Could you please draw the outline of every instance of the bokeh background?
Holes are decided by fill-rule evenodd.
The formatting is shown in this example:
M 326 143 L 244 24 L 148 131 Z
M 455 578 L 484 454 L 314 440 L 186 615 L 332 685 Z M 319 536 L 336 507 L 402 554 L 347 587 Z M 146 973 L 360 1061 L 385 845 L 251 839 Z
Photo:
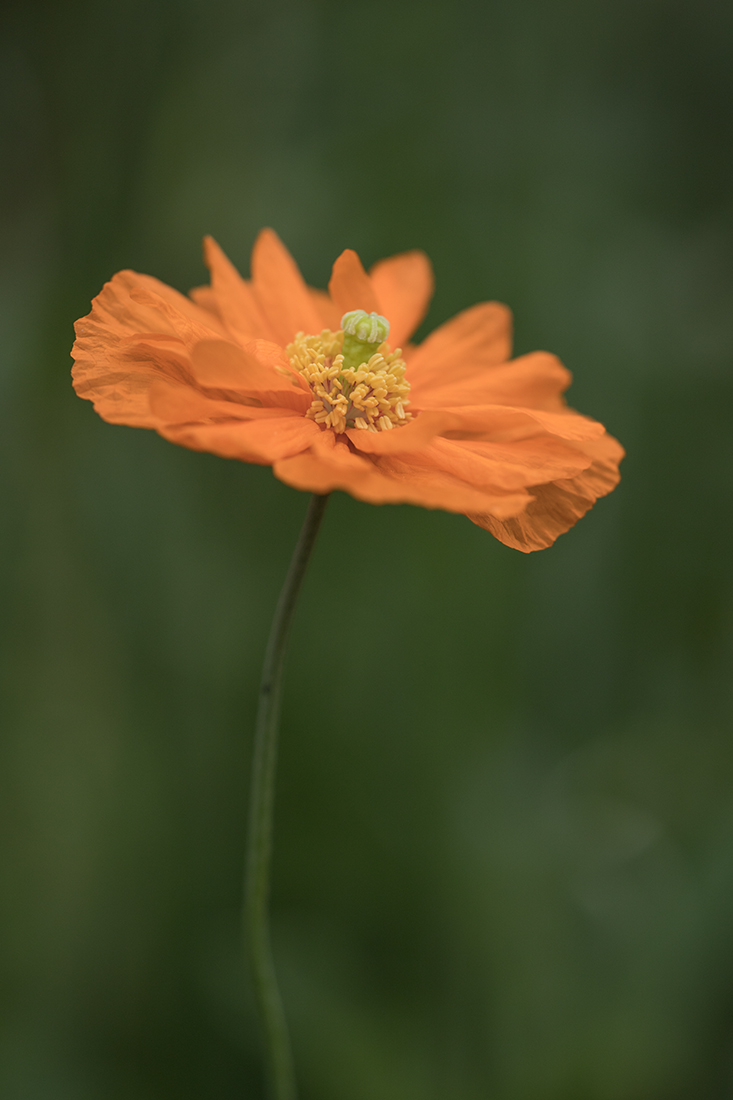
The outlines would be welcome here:
M 606 423 L 628 448 L 621 487 L 549 550 L 525 557 L 459 517 L 407 507 L 372 508 L 334 493 L 298 614 L 288 668 L 278 800 L 273 909 L 277 957 L 293 1032 L 303 1100 L 719 1100 L 733 1096 L 733 798 L 731 520 L 733 477 L 733 8 L 710 0 L 5 0 L 0 51 L 2 194 L 0 434 L 0 676 L 4 708 L 0 746 L 2 884 L 0 1094 L 6 1100 L 261 1100 L 258 1045 L 238 947 L 243 832 L 256 687 L 270 616 L 308 500 L 259 468 L 185 451 L 148 432 L 105 425 L 69 387 L 72 324 L 115 270 L 132 266 L 184 290 L 205 281 L 199 239 L 211 232 L 245 273 L 258 228 L 275 227 L 313 285 L 325 286 L 336 254 L 354 246 L 365 261 L 422 246 L 436 265 L 437 291 L 423 334 L 469 303 L 495 297 L 515 309 L 517 350 L 553 349 L 575 374 L 571 403 Z

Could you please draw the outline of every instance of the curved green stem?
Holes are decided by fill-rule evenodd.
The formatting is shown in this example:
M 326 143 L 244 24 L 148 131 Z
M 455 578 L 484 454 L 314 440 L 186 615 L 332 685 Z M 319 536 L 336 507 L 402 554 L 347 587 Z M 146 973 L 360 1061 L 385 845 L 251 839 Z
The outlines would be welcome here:
M 278 602 L 266 649 L 261 682 L 255 734 L 245 872 L 245 885 L 243 917 L 245 942 L 248 950 L 257 1009 L 263 1033 L 268 1084 L 272 1100 L 296 1100 L 296 1086 L 289 1037 L 272 956 L 268 920 L 268 909 L 278 728 L 285 651 L 297 599 L 329 496 L 313 494 Z

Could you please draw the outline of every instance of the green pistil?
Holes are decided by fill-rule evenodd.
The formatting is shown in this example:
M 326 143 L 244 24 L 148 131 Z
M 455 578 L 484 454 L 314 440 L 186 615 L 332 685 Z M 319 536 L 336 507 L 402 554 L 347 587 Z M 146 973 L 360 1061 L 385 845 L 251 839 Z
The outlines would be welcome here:
M 355 310 L 344 314 L 341 320 L 341 326 L 344 333 L 343 353 L 344 357 L 344 368 L 354 370 L 371 358 L 389 335 L 390 325 L 386 318 L 373 312 L 369 314 L 362 310 Z

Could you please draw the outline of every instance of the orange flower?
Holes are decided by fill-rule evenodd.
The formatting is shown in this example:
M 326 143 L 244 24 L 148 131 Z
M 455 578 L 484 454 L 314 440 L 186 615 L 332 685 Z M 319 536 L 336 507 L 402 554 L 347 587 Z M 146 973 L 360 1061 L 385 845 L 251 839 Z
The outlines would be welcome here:
M 254 244 L 251 281 L 244 280 L 211 237 L 203 243 L 212 285 L 193 290 L 189 299 L 152 277 L 124 270 L 113 277 L 94 301 L 91 313 L 76 323 L 74 387 L 106 421 L 154 429 L 168 440 L 193 449 L 273 467 L 276 477 L 295 488 L 323 494 L 339 488 L 369 503 L 410 503 L 464 514 L 508 545 L 526 552 L 548 546 L 616 485 L 623 449 L 599 424 L 568 409 L 562 396 L 572 377 L 555 356 L 538 351 L 510 361 L 511 319 L 508 308 L 493 302 L 473 306 L 438 328 L 418 347 L 406 343 L 426 312 L 433 285 L 430 263 L 422 252 L 405 253 L 377 263 L 367 275 L 355 251 L 345 250 L 334 265 L 328 293 L 309 288 L 275 232 L 265 229 Z

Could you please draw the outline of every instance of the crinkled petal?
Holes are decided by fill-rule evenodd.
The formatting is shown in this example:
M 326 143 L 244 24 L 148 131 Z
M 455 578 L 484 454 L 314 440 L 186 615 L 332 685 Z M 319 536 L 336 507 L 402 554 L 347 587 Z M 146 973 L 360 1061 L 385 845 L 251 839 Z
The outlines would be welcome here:
M 529 408 L 493 404 L 457 407 L 442 410 L 446 417 L 450 417 L 450 430 L 457 438 L 464 434 L 473 438 L 498 441 L 502 439 L 523 438 L 543 430 L 563 439 L 577 441 L 593 440 L 601 437 L 605 430 L 600 423 L 568 409 L 560 413 Z
M 408 503 L 460 513 L 474 510 L 473 502 L 482 501 L 481 511 L 503 518 L 517 514 L 532 500 L 527 493 L 484 492 L 447 472 L 430 465 L 419 465 L 411 461 L 413 456 L 386 456 L 372 462 L 350 451 L 344 442 L 337 440 L 331 432 L 322 432 L 314 441 L 307 452 L 274 464 L 274 472 L 279 479 L 298 489 L 324 493 L 340 488 L 358 499 L 371 503 Z
M 411 391 L 412 401 L 423 408 L 437 408 L 475 404 L 502 404 L 558 411 L 565 407 L 562 395 L 572 382 L 572 376 L 555 355 L 540 351 L 525 355 L 487 370 L 484 362 L 464 366 L 462 378 L 451 381 L 449 376 L 442 379 L 436 376 L 426 382 L 418 375 Z M 407 376 L 412 383 L 412 370 L 409 366 Z
M 418 392 L 435 385 L 453 385 L 473 376 L 477 367 L 492 367 L 507 360 L 511 352 L 511 313 L 507 307 L 496 301 L 477 305 L 459 314 L 439 327 L 418 346 L 409 358 L 409 380 Z
M 199 307 L 209 314 L 218 325 L 222 332 L 229 332 L 224 322 L 219 309 L 218 301 L 210 285 L 202 285 L 192 288 L 189 292 L 189 296 L 194 302 Z
M 434 455 L 430 454 L 430 448 L 426 448 L 426 453 L 381 456 L 376 462 L 378 470 L 400 486 L 399 499 L 409 503 L 466 514 L 475 510 L 470 503 L 471 499 L 483 498 L 485 504 L 481 511 L 503 518 L 518 514 L 530 503 L 531 497 L 524 491 L 507 492 L 497 487 L 477 487 L 452 471 L 437 465 Z
M 546 548 L 571 527 L 590 509 L 597 499 L 611 492 L 620 479 L 618 467 L 624 455 L 623 447 L 608 433 L 600 439 L 582 444 L 591 459 L 589 468 L 573 478 L 562 479 L 532 488 L 534 499 L 522 513 L 501 521 L 488 513 L 468 513 L 468 518 L 510 547 L 526 552 Z
M 224 331 L 214 317 L 183 295 L 153 277 L 128 270 L 123 270 L 114 275 L 92 302 L 92 309 L 88 315 L 77 322 L 77 335 L 84 334 L 89 330 L 97 331 L 104 329 L 118 338 L 144 333 L 157 333 L 181 337 L 190 325 L 207 334 L 222 335 Z
M 258 235 L 252 254 L 252 284 L 257 301 L 275 341 L 283 346 L 291 342 L 298 332 L 317 333 L 321 328 L 319 315 L 309 290 L 293 258 L 273 230 L 265 229 Z
M 434 289 L 434 280 L 431 262 L 423 251 L 416 250 L 396 255 L 375 264 L 370 270 L 371 282 L 380 305 L 378 311 L 390 321 L 389 341 L 392 348 L 404 347 L 426 314 Z
M 334 264 L 328 290 L 331 298 L 339 313 L 339 322 L 344 313 L 359 309 L 364 310 L 368 313 L 374 312 L 381 313 L 380 302 L 356 252 L 347 248 L 337 259 Z
M 430 410 L 419 414 L 415 419 L 400 427 L 390 430 L 374 432 L 362 429 L 347 429 L 346 434 L 357 449 L 367 454 L 374 455 L 408 452 L 418 450 L 452 424 L 450 413 Z
M 197 382 L 203 386 L 248 391 L 260 389 L 284 388 L 291 383 L 276 372 L 273 365 L 261 363 L 257 357 L 239 346 L 223 340 L 205 340 L 197 343 L 191 350 L 190 356 L 193 373 Z
M 159 434 L 171 441 L 194 450 L 212 453 L 220 456 L 258 464 L 270 465 L 280 460 L 297 454 L 307 448 L 319 430 L 313 421 L 296 416 L 219 423 L 170 425 L 158 427 Z
M 214 318 L 192 302 L 155 279 L 124 270 L 113 277 L 94 300 L 90 314 L 75 323 L 76 339 L 71 353 L 75 363 L 72 373 L 74 388 L 79 396 L 92 401 L 98 414 L 110 422 L 153 428 L 146 392 L 156 378 L 169 378 L 183 382 L 188 381 L 188 344 L 193 337 L 217 339 L 222 333 Z
M 97 414 L 108 422 L 136 427 L 154 428 L 157 422 L 151 415 L 148 400 L 148 392 L 152 384 L 163 376 L 161 371 L 151 362 L 129 360 L 123 364 L 110 361 L 102 367 L 98 359 L 90 365 L 88 360 L 80 359 L 72 370 L 73 383 L 78 396 L 91 401 Z
M 408 458 L 411 463 L 436 467 L 484 491 L 509 491 L 535 486 L 539 483 L 576 475 L 591 465 L 592 458 L 582 450 L 545 434 L 514 443 L 504 444 L 437 439 Z
M 148 394 L 150 411 L 160 425 L 236 419 L 246 420 L 261 419 L 273 419 L 299 416 L 298 412 L 276 407 L 260 407 L 238 402 L 230 399 L 225 400 L 213 398 L 203 394 L 195 388 L 157 379 L 150 387 Z
M 277 339 L 277 335 L 269 324 L 258 302 L 251 283 L 243 278 L 214 239 L 206 235 L 203 244 L 205 261 L 211 276 L 211 288 L 198 288 L 191 292 L 191 296 L 202 305 L 214 310 L 223 321 L 229 333 L 241 342 L 245 343 L 256 338 Z
M 215 319 L 210 314 L 206 314 L 187 298 L 180 296 L 178 302 L 172 301 L 169 296 L 145 286 L 133 286 L 129 292 L 130 302 L 142 308 L 151 310 L 157 318 L 159 326 L 167 323 L 171 331 L 189 348 L 196 342 L 218 334 L 212 331 L 212 323 Z M 160 327 L 156 331 L 165 333 L 167 329 Z M 160 284 L 166 290 L 172 290 Z
M 319 331 L 325 328 L 334 332 L 340 329 L 341 318 L 343 314 L 332 301 L 330 296 L 327 292 L 313 288 L 309 288 L 311 299 L 318 315 L 320 324 Z
M 354 454 L 342 440 L 336 438 L 332 431 L 326 430 L 313 440 L 308 451 L 275 464 L 273 470 L 278 478 L 293 487 L 305 491 L 324 493 L 337 489 L 349 490 L 349 485 L 372 477 L 374 470 L 373 464 L 363 457 Z
M 191 373 L 198 384 L 209 389 L 224 389 L 254 399 L 263 406 L 273 405 L 291 408 L 304 414 L 311 403 L 312 398 L 302 377 L 291 370 L 286 356 L 279 346 L 263 340 L 254 341 L 243 348 L 225 341 L 201 341 L 190 350 Z

